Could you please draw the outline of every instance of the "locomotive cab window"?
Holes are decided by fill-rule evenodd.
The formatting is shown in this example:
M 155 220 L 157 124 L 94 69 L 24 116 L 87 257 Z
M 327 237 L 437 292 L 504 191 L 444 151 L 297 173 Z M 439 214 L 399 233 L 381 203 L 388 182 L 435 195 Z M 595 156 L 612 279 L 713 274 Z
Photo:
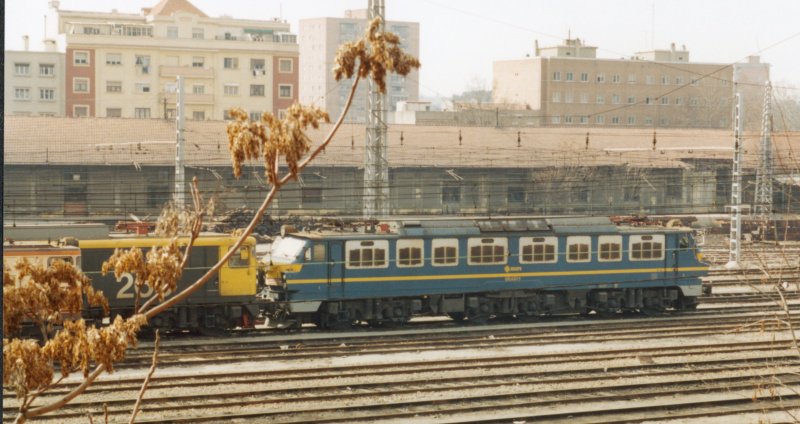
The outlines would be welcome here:
M 507 261 L 507 255 L 508 245 L 507 238 L 499 237 L 493 238 L 472 238 L 468 239 L 469 256 L 468 261 L 469 265 L 505 264 Z
M 456 266 L 458 263 L 458 239 L 432 239 L 432 266 Z
M 591 257 L 591 236 L 569 236 L 567 239 L 567 262 L 589 262 Z
M 635 261 L 660 260 L 664 259 L 664 242 L 665 236 L 661 234 L 659 235 L 634 235 L 630 236 L 630 249 L 629 247 L 630 260 Z
M 421 239 L 402 239 L 397 241 L 397 254 L 396 259 L 398 267 L 418 267 L 423 266 L 424 250 L 424 241 Z
M 598 237 L 598 260 L 601 262 L 621 261 L 622 245 L 622 237 L 618 235 L 604 235 Z
M 316 262 L 325 262 L 327 259 L 326 246 L 324 243 L 318 242 L 313 245 L 311 249 L 311 261 Z
M 556 263 L 557 259 L 558 241 L 557 237 L 522 237 L 520 240 L 520 263 Z
M 355 240 L 345 242 L 345 248 L 347 252 L 347 257 L 346 268 L 351 269 L 378 268 L 384 268 L 388 267 L 387 255 L 388 247 L 388 240 L 375 240 L 367 241 Z
M 232 268 L 238 268 L 245 267 L 249 266 L 249 260 L 251 255 L 249 246 L 241 246 L 236 253 L 231 256 L 228 262 L 228 266 Z

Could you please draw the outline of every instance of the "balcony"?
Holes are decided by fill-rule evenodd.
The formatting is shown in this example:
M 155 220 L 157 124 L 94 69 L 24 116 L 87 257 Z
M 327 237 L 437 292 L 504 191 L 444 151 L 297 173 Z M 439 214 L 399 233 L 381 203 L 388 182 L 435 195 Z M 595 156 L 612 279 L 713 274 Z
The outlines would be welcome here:
M 199 94 L 185 93 L 184 98 L 185 104 L 194 105 L 214 105 L 214 98 L 213 94 Z M 177 93 L 164 92 L 163 94 L 166 99 L 168 104 L 176 104 Z
M 183 66 L 160 66 L 159 76 L 162 77 L 173 78 L 180 76 L 187 78 L 214 78 L 214 69 L 207 69 L 199 67 Z

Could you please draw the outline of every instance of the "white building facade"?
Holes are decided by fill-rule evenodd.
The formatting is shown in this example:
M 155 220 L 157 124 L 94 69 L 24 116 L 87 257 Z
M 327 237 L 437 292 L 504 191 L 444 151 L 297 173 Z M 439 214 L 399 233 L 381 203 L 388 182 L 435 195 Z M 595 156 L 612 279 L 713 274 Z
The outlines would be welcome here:
M 65 92 L 64 85 L 65 77 L 64 54 L 56 51 L 54 42 L 50 41 L 45 46 L 51 51 L 5 51 L 4 80 L 4 111 L 5 115 L 30 116 L 65 116 Z

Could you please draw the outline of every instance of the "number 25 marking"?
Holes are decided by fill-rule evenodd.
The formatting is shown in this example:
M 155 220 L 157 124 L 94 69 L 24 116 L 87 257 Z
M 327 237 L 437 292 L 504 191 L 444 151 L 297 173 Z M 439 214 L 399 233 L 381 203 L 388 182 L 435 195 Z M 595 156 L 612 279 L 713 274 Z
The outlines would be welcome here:
M 118 299 L 130 299 L 134 298 L 135 290 L 134 282 L 135 280 L 132 274 L 127 272 L 122 274 L 120 278 L 116 280 L 119 283 L 126 281 L 122 288 L 118 291 L 117 296 Z M 153 289 L 149 285 L 145 284 L 143 289 L 140 296 L 144 298 L 149 297 L 153 294 Z

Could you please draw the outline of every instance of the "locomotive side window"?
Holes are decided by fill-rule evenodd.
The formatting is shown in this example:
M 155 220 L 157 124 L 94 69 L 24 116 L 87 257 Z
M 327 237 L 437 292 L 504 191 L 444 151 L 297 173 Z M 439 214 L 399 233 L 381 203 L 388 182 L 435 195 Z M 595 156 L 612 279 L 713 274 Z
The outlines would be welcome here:
M 634 235 L 630 236 L 630 260 L 635 261 L 660 260 L 664 258 L 664 242 L 665 236 L 663 235 Z
M 618 235 L 603 235 L 598 237 L 598 260 L 602 262 L 621 261 L 622 245 L 622 237 Z
M 345 249 L 347 252 L 347 259 L 346 268 L 351 269 L 376 268 L 384 268 L 388 267 L 387 255 L 388 247 L 388 240 L 382 240 L 366 241 L 354 240 L 345 242 Z
M 520 263 L 557 263 L 557 251 L 558 241 L 557 237 L 522 237 L 520 240 Z
M 237 253 L 233 254 L 230 258 L 228 262 L 228 266 L 232 268 L 238 268 L 245 267 L 249 266 L 250 252 L 250 246 L 241 246 Z
M 567 262 L 589 262 L 591 255 L 591 236 L 569 236 L 567 239 Z
M 323 243 L 315 243 L 312 248 L 312 260 L 316 262 L 323 262 L 327 260 L 326 249 L 326 245 Z
M 458 239 L 432 239 L 432 266 L 454 266 L 458 264 Z
M 468 246 L 469 252 L 468 265 L 494 264 L 505 264 L 507 256 L 506 254 L 508 245 L 507 238 L 495 237 L 497 238 L 472 238 L 468 239 Z

